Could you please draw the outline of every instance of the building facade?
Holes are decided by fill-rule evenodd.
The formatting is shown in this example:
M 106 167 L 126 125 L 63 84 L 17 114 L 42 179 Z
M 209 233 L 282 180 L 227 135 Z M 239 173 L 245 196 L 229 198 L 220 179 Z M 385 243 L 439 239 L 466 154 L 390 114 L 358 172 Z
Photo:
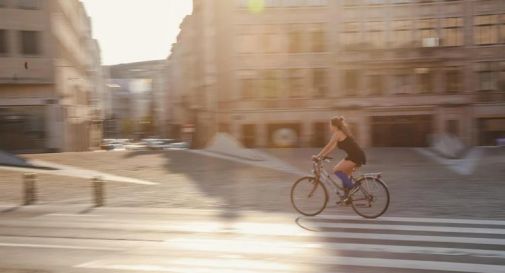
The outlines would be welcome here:
M 92 39 L 91 23 L 81 2 L 76 0 L 0 0 L 0 149 L 16 151 L 82 151 L 99 147 L 101 139 L 101 118 L 98 92 L 103 89 L 103 82 L 101 78 L 100 51 L 96 41 Z
M 329 1 L 323 0 L 207 1 L 195 0 L 193 12 L 181 26 L 181 32 L 168 60 L 169 85 L 167 92 L 172 110 L 169 116 L 175 127 L 189 123 L 195 126 L 197 140 L 203 144 L 217 131 L 229 132 L 248 147 L 291 147 L 322 146 L 328 138 L 328 119 L 335 115 L 343 115 L 349 123 L 354 135 L 363 146 L 427 146 L 433 134 L 449 134 L 457 136 L 467 145 L 495 145 L 496 139 L 505 137 L 505 0 L 432 0 L 353 0 Z
M 165 62 L 158 60 L 138 62 L 106 66 L 104 69 L 108 71 L 109 81 L 109 92 L 111 96 L 111 103 L 112 107 L 108 117 L 108 123 L 107 128 L 114 128 L 114 130 L 107 133 L 107 137 L 121 138 L 140 137 L 147 137 L 139 135 L 142 134 L 164 136 L 168 133 L 166 131 L 165 96 L 164 88 L 165 80 L 163 73 Z M 131 134 L 123 135 L 127 131 L 135 131 L 137 135 Z M 130 128 L 125 131 L 125 126 Z M 126 104 L 129 109 L 125 108 Z

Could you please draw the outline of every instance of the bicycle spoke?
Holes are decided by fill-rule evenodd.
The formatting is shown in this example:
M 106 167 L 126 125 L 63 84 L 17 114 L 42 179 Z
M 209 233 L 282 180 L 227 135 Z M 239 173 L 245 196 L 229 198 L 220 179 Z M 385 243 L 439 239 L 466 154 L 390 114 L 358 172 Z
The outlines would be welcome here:
M 291 190 L 291 201 L 294 208 L 299 212 L 305 215 L 309 216 L 313 216 L 319 214 L 326 206 L 328 198 L 326 188 L 319 181 L 312 177 L 305 177 L 295 182 Z
M 367 177 L 360 180 L 359 188 L 352 196 L 352 206 L 355 211 L 360 215 L 367 218 L 374 218 L 379 216 L 383 214 L 386 210 L 389 205 L 389 193 L 386 186 L 382 182 L 377 179 Z

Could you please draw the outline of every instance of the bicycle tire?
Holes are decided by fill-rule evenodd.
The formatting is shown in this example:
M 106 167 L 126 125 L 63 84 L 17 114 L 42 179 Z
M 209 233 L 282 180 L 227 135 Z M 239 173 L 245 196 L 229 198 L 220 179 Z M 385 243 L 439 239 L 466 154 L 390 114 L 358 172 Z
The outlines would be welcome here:
M 384 214 L 387 210 L 389 206 L 390 202 L 390 194 L 387 186 L 382 180 L 378 178 L 368 177 L 364 177 L 356 182 L 360 187 L 351 195 L 351 205 L 354 211 L 359 215 L 365 218 L 373 219 L 378 217 Z M 370 193 L 364 191 L 370 191 L 370 189 L 365 189 L 364 182 L 365 180 L 369 188 L 368 182 L 372 181 L 384 191 L 385 195 L 383 208 L 379 208 L 379 212 L 368 214 L 364 213 L 363 207 L 363 202 L 362 198 L 358 198 L 360 193 L 365 196 L 368 203 L 368 208 L 371 208 L 372 206 L 370 202 L 376 197 L 372 196 L 372 200 L 367 200 L 370 198 L 365 195 Z
M 324 184 L 319 181 L 316 181 L 316 177 L 307 176 L 299 179 L 294 183 L 291 189 L 291 203 L 294 209 L 300 213 L 306 216 L 313 216 L 317 215 L 323 211 L 326 207 L 328 202 L 328 192 Z M 320 193 L 315 196 L 313 200 L 316 200 L 322 203 L 319 205 L 315 204 L 315 211 L 309 211 L 305 208 L 304 208 L 299 204 L 297 204 L 298 198 L 296 190 L 302 187 L 302 183 L 306 184 L 309 183 L 313 184 L 312 192 L 307 194 L 313 194 L 317 189 L 322 189 L 322 200 L 320 200 Z M 309 195 L 308 198 L 312 198 Z

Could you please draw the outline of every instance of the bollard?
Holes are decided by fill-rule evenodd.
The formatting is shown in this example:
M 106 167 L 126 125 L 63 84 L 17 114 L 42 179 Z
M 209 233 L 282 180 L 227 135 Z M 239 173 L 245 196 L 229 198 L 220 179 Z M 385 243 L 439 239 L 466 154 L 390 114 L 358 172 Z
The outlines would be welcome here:
M 105 202 L 104 201 L 105 191 L 104 186 L 104 182 L 100 177 L 96 177 L 92 179 L 94 191 L 95 202 L 95 206 L 98 207 L 104 206 Z
M 33 173 L 24 173 L 23 175 L 24 189 L 24 205 L 30 205 L 35 203 L 36 201 L 36 183 L 35 185 L 36 179 L 36 175 Z

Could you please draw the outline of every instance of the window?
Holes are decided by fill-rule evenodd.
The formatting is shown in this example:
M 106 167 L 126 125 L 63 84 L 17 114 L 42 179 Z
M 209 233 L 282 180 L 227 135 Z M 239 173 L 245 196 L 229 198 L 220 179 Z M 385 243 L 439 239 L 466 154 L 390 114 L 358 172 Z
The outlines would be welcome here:
M 464 39 L 463 30 L 463 18 L 443 18 L 442 21 L 442 37 L 441 41 L 443 46 L 461 46 L 464 44 L 463 37 Z
M 500 90 L 502 84 L 499 77 L 505 77 L 505 62 L 485 62 L 477 63 L 476 70 L 479 80 L 478 91 L 495 91 Z M 505 78 L 501 78 L 502 81 Z
M 327 93 L 327 70 L 322 68 L 318 68 L 313 70 L 313 80 L 314 96 L 317 97 L 325 97 Z
M 418 85 L 417 91 L 420 93 L 431 93 L 434 91 L 433 76 L 433 71 L 428 68 L 418 68 L 416 70 L 418 77 L 418 82 L 417 87 Z
M 379 96 L 384 94 L 384 88 L 383 75 L 370 75 L 368 80 L 368 84 L 369 94 L 375 96 Z
M 495 76 L 493 71 L 480 71 L 479 73 L 478 71 L 479 81 L 479 91 L 486 91 L 495 90 L 496 88 L 495 80 Z
M 504 43 L 505 43 L 505 14 L 500 15 L 501 18 L 500 31 L 501 42 Z
M 346 96 L 355 96 L 357 95 L 358 83 L 358 72 L 354 70 L 347 70 L 349 71 L 344 71 L 344 75 L 343 73 L 344 79 L 343 78 L 344 85 L 344 92 Z
M 483 62 L 477 64 L 477 68 L 478 80 L 479 83 L 478 88 L 479 91 L 492 91 L 497 90 L 497 84 L 498 80 L 497 76 L 498 62 Z
M 21 9 L 39 9 L 39 0 L 18 0 L 18 7 Z
M 297 53 L 302 51 L 301 37 L 301 33 L 299 31 L 295 30 L 294 30 L 290 32 L 289 33 L 289 53 Z
M 498 15 L 484 15 L 480 16 L 474 16 L 474 43 L 477 45 L 487 45 L 494 44 L 498 43 Z
M 421 45 L 426 46 L 431 46 L 426 42 L 429 40 L 434 38 L 438 38 L 437 29 L 437 20 L 435 19 L 425 19 L 421 20 L 418 20 L 418 26 L 419 34 Z
M 459 124 L 458 120 L 447 120 L 447 133 L 454 136 L 458 136 L 459 134 Z
M 259 42 L 259 48 L 261 48 L 262 52 L 267 53 L 276 53 L 283 52 L 283 38 L 284 38 L 282 34 L 278 32 L 268 32 L 266 33 L 257 35 L 258 39 L 260 39 L 260 41 L 256 41 L 257 45 Z M 273 29 L 273 28 L 269 26 L 265 26 L 266 29 Z M 254 43 L 254 40 L 249 42 Z
M 241 80 L 242 94 L 242 98 L 245 99 L 250 99 L 255 98 L 255 94 L 256 90 L 255 85 L 256 81 L 255 80 L 250 78 L 246 78 Z
M 7 41 L 7 31 L 5 30 L 1 30 L 0 28 L 0 54 L 6 54 L 8 52 Z
M 342 46 L 345 48 L 351 48 L 355 46 L 361 42 L 361 39 L 359 30 L 360 26 L 359 23 L 355 22 L 349 22 L 343 24 L 343 30 L 340 37 Z
M 394 94 L 408 94 L 410 85 L 409 82 L 409 75 L 403 73 L 399 73 L 394 76 Z
M 302 94 L 305 87 L 304 80 L 304 70 L 298 69 L 290 69 L 288 70 L 289 76 L 289 96 L 293 98 L 297 98 L 302 97 Z
M 462 77 L 461 72 L 462 71 L 458 70 L 453 69 L 455 70 L 449 70 L 445 72 L 446 92 L 451 93 L 455 93 L 461 91 L 463 85 L 462 84 Z
M 383 48 L 385 44 L 384 27 L 384 22 L 367 22 L 366 25 L 367 33 L 366 35 L 368 42 L 369 45 L 375 48 Z
M 343 0 L 343 5 L 346 6 L 357 6 L 361 4 L 362 0 Z
M 276 35 L 272 33 L 266 33 L 261 36 L 262 40 L 262 47 L 264 52 L 267 53 L 274 53 L 276 50 Z
M 316 31 L 312 31 L 311 35 L 312 37 L 311 42 L 312 40 L 312 52 L 322 52 L 326 51 L 325 40 L 325 34 L 323 30 L 314 30 Z
M 24 55 L 39 55 L 40 53 L 39 36 L 39 32 L 35 31 L 22 31 L 20 32 L 21 42 L 21 53 Z
M 401 48 L 409 47 L 412 45 L 413 39 L 412 21 L 407 20 L 403 20 L 401 21 L 393 21 L 392 24 L 392 42 L 394 47 Z
M 275 70 L 266 70 L 262 72 L 262 80 L 263 84 L 262 89 L 263 97 L 266 98 L 277 98 L 279 97 L 280 85 L 279 75 L 279 71 Z
M 505 92 L 505 61 L 501 61 L 500 64 L 498 79 L 498 90 L 502 92 Z

